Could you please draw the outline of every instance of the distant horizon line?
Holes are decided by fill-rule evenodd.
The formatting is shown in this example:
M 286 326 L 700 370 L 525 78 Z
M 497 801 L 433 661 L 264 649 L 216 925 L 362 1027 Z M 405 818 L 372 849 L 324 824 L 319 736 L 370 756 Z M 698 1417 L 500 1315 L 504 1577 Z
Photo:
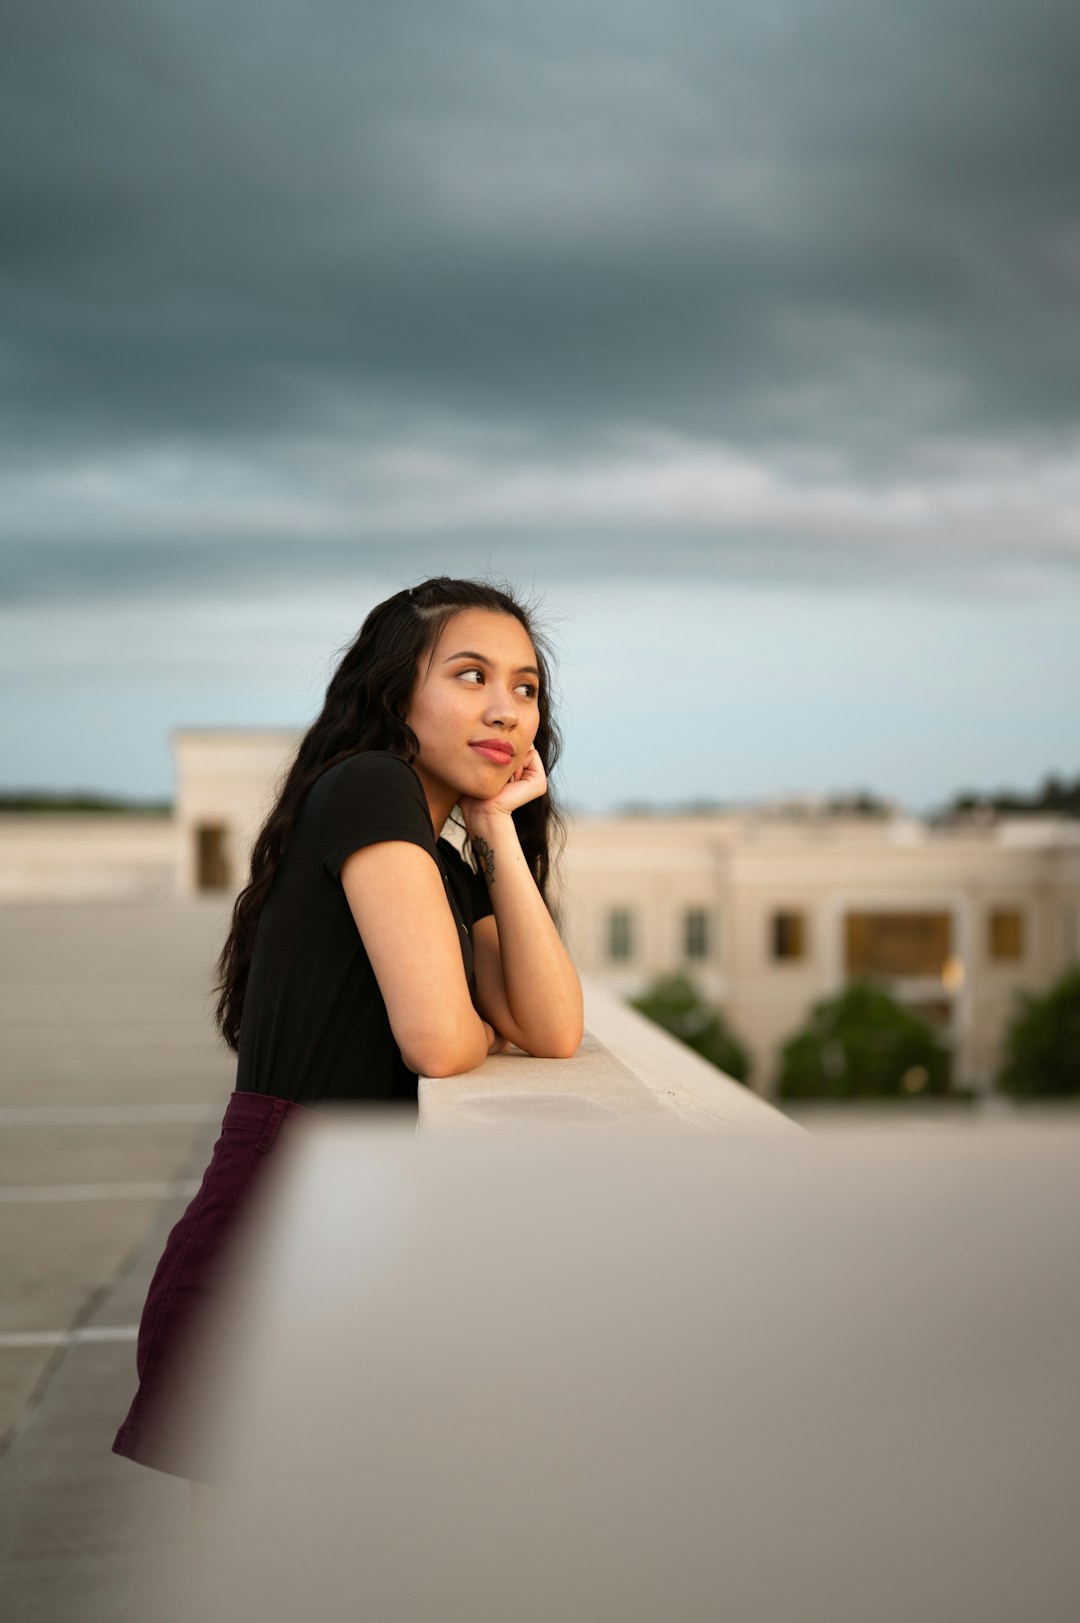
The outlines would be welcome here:
M 927 818 L 991 811 L 1020 815 L 1055 814 L 1080 818 L 1080 773 L 1074 785 L 1049 772 L 1035 791 L 1018 791 L 1011 788 L 985 791 L 962 787 L 943 799 L 917 806 L 864 787 L 848 790 L 793 789 L 746 797 L 684 796 L 672 801 L 657 801 L 637 797 L 625 798 L 607 808 L 567 801 L 561 807 L 568 815 L 675 816 L 730 814 L 749 810 L 813 814 L 821 812 L 883 818 L 907 815 Z M 171 797 L 139 796 L 86 788 L 50 789 L 22 786 L 0 787 L 0 813 L 172 815 L 177 805 Z

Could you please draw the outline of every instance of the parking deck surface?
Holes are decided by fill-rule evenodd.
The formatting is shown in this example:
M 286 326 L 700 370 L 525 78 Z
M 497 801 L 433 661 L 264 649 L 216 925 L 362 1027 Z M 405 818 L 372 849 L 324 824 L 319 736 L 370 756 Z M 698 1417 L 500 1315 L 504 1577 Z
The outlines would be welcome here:
M 158 1591 L 163 1559 L 183 1559 L 190 1510 L 187 1485 L 112 1455 L 110 1443 L 135 1388 L 134 1336 L 146 1288 L 167 1234 L 202 1173 L 233 1083 L 234 1061 L 214 1034 L 209 987 L 227 916 L 219 902 L 167 904 L 45 904 L 0 907 L 0 1585 L 5 1623 L 115 1623 L 168 1616 L 169 1605 Z

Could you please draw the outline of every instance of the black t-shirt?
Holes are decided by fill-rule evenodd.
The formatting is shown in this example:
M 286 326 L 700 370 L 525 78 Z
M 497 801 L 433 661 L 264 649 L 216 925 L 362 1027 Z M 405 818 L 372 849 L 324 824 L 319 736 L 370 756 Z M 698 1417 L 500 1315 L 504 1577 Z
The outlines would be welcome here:
M 381 841 L 406 840 L 427 850 L 442 871 L 448 902 L 457 924 L 467 979 L 475 1005 L 476 992 L 470 932 L 474 921 L 493 912 L 486 885 L 448 841 L 435 836 L 422 784 L 411 765 L 387 751 L 363 751 L 328 768 L 308 790 L 259 917 L 241 1025 L 236 1089 L 277 1096 L 313 1106 L 351 1099 L 417 1106 L 417 1077 L 402 1060 L 372 967 L 340 882 L 340 869 L 350 852 Z

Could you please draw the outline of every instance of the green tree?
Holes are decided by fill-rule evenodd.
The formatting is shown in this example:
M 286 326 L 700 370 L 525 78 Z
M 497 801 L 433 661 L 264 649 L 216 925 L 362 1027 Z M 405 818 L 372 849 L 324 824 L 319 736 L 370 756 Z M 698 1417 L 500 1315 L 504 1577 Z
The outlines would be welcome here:
M 1080 1093 L 1080 966 L 1069 971 L 1044 995 L 1019 994 L 1019 1005 L 1006 1035 L 1004 1063 L 996 1085 L 1004 1092 L 1016 1095 L 1068 1096 Z
M 748 1080 L 752 1066 L 751 1056 L 732 1031 L 717 1008 L 705 1001 L 692 979 L 683 972 L 657 976 L 640 997 L 630 1000 L 633 1006 L 734 1079 L 744 1083 Z
M 806 1026 L 783 1045 L 777 1092 L 781 1098 L 867 1098 L 943 1094 L 948 1090 L 949 1053 L 929 1025 L 890 995 L 884 987 L 870 980 L 856 980 L 837 996 L 815 1003 Z

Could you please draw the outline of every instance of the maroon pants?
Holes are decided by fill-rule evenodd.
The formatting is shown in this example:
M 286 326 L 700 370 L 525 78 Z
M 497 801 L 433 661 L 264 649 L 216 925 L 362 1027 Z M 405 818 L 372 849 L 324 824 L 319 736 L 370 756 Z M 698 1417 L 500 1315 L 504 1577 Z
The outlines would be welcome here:
M 180 1394 L 187 1359 L 192 1350 L 205 1308 L 213 1301 L 216 1278 L 237 1224 L 267 1165 L 269 1152 L 282 1140 L 282 1127 L 289 1123 L 288 1132 L 319 1113 L 289 1100 L 247 1092 L 232 1092 L 200 1188 L 170 1233 L 148 1290 L 139 1328 L 136 1353 L 138 1390 L 112 1445 L 113 1451 L 152 1468 L 194 1480 L 210 1480 L 197 1456 L 197 1444 L 184 1420 Z

